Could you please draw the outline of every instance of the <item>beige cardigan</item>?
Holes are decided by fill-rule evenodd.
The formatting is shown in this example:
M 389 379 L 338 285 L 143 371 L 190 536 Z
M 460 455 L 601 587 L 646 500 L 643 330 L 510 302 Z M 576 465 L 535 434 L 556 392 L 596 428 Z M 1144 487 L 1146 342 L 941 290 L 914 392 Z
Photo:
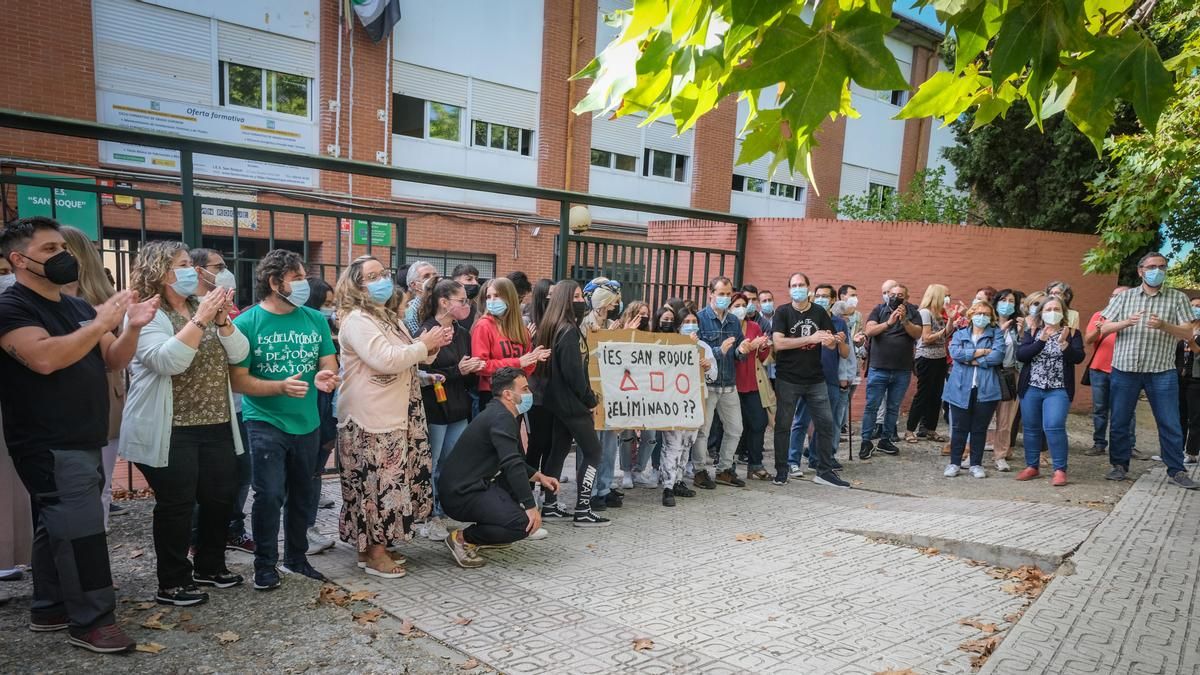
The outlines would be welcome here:
M 343 427 L 351 421 L 368 433 L 385 433 L 407 429 L 411 388 L 420 386 L 416 365 L 433 361 L 424 343 L 413 339 L 402 325 L 387 326 L 360 310 L 354 310 L 340 322 L 339 336 L 341 351 L 342 382 L 339 388 L 337 410 L 339 427 Z

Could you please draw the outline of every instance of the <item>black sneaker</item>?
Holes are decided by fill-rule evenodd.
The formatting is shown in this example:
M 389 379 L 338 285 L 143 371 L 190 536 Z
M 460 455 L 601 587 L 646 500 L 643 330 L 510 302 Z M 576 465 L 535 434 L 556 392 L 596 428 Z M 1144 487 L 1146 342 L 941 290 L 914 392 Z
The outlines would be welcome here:
M 827 471 L 820 473 L 814 477 L 813 482 L 817 484 L 838 488 L 845 489 L 850 489 L 850 484 L 844 480 L 840 478 L 836 472 L 832 471 Z
M 328 580 L 324 575 L 311 566 L 305 559 L 294 563 L 285 563 L 280 566 L 281 572 L 292 574 L 299 574 L 320 582 L 324 582 Z
M 774 485 L 780 486 L 788 484 L 788 471 L 782 471 L 778 472 L 772 483 Z
M 129 514 L 130 507 L 112 502 L 109 506 L 109 516 L 117 516 Z
M 688 487 L 683 481 L 679 481 L 672 488 L 674 495 L 680 497 L 691 498 L 696 496 L 696 492 Z
M 184 587 L 180 587 L 165 589 L 159 589 L 155 599 L 158 604 L 179 606 L 180 607 L 185 607 L 197 605 L 207 602 L 209 598 L 208 594 L 201 591 L 194 585 Z
M 610 495 L 616 495 L 617 497 L 622 498 L 626 495 L 620 490 L 615 488 L 611 488 L 609 494 Z
M 31 615 L 29 629 L 34 632 L 51 632 L 68 629 L 70 625 L 69 619 L 65 613 L 60 614 L 36 616 Z
M 879 441 L 878 447 L 879 451 L 892 456 L 899 454 L 900 450 L 890 438 L 884 438 Z
M 611 521 L 596 514 L 594 510 L 579 512 L 578 510 L 574 515 L 573 525 L 577 527 L 602 527 L 611 525 Z
M 874 445 L 868 440 L 862 440 L 860 447 L 859 456 L 860 460 L 867 460 L 871 458 L 875 451 Z
M 607 504 L 607 496 L 603 497 L 594 497 L 591 501 L 591 510 L 596 511 L 606 511 L 608 507 Z
M 542 520 L 563 521 L 573 516 L 573 514 L 564 510 L 556 503 L 544 504 L 541 511 Z
M 1108 454 L 1107 448 L 1097 447 L 1099 446 L 1093 446 L 1093 447 L 1083 452 L 1083 455 L 1088 456 L 1100 456 Z
M 696 472 L 693 481 L 693 485 L 702 489 L 712 490 L 715 489 L 716 485 L 706 470 L 701 470 Z
M 193 581 L 197 584 L 216 587 L 221 589 L 228 588 L 239 585 L 245 580 L 241 575 L 233 574 L 227 570 L 223 570 L 214 574 L 193 574 Z
M 676 504 L 674 493 L 671 488 L 663 489 L 662 501 L 662 505 L 666 507 L 674 507 Z
M 1185 471 L 1178 471 L 1175 475 L 1170 477 L 1170 481 L 1177 486 L 1184 489 L 1197 489 L 1198 485 L 1191 479 Z
M 255 570 L 253 586 L 255 590 L 263 591 L 276 589 L 280 587 L 281 583 L 280 575 L 275 568 Z
M 1111 469 L 1105 476 L 1105 480 L 1116 481 L 1123 481 L 1126 479 L 1127 471 L 1124 467 L 1114 465 Z
M 831 459 L 831 466 L 834 471 L 839 471 L 844 469 L 843 465 L 836 459 Z
M 614 490 L 613 490 L 605 497 L 606 505 L 610 508 L 621 508 L 623 505 L 623 495 Z

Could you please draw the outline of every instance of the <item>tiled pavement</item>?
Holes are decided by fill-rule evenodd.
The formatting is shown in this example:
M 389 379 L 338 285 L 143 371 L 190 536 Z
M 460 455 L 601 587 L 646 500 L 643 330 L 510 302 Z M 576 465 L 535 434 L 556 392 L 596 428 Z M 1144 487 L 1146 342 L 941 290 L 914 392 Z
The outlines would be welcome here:
M 845 530 L 869 531 L 900 539 L 912 535 L 1006 547 L 1058 558 L 1074 550 L 1104 515 L 1094 510 L 1015 502 L 908 498 L 863 491 L 838 491 L 797 480 L 783 488 L 757 483 L 747 489 L 717 488 L 669 509 L 658 504 L 658 490 L 629 490 L 625 508 L 607 511 L 615 523 L 607 529 L 580 529 L 552 522 L 548 539 L 484 552 L 489 564 L 475 571 L 456 568 L 443 545 L 421 540 L 406 547 L 408 576 L 392 581 L 373 579 L 356 568 L 353 552 L 342 545 L 312 560 L 317 567 L 346 588 L 378 591 L 376 602 L 397 616 L 411 618 L 418 628 L 500 671 L 513 673 L 724 672 L 869 673 L 908 666 L 920 672 L 970 673 L 970 656 L 957 645 L 983 635 L 958 621 L 970 617 L 1004 626 L 1003 617 L 1022 608 L 1022 600 L 1000 589 L 1003 582 L 960 559 L 877 542 Z M 336 532 L 336 511 L 322 511 L 320 526 L 327 533 Z M 634 651 L 634 639 L 653 639 L 652 650 Z M 761 533 L 762 540 L 737 542 L 738 533 Z M 337 482 L 326 481 L 326 493 L 337 495 Z
M 1055 577 L 981 671 L 986 675 L 1025 672 L 1062 673 L 1138 673 L 1151 674 L 1200 673 L 1200 494 L 1169 486 L 1161 468 L 1141 477 L 1102 524 L 1096 528 L 1073 558 L 1075 574 Z

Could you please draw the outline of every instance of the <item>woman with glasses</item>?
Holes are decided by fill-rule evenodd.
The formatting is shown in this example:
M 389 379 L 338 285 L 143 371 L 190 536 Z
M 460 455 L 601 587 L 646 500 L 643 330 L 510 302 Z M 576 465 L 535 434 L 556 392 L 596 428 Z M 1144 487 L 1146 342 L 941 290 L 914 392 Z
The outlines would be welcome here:
M 1040 452 L 1044 439 L 1049 448 L 1054 471 L 1051 484 L 1056 487 L 1067 485 L 1068 439 L 1066 429 L 1066 419 L 1075 388 L 1074 366 L 1084 359 L 1083 337 L 1067 324 L 1067 307 L 1060 295 L 1050 295 L 1042 302 L 1039 315 L 1028 318 L 1029 331 L 1023 336 L 1016 357 L 1027 366 L 1021 370 L 1018 392 L 1021 398 L 1026 468 L 1018 474 L 1017 480 L 1025 481 L 1038 477 Z

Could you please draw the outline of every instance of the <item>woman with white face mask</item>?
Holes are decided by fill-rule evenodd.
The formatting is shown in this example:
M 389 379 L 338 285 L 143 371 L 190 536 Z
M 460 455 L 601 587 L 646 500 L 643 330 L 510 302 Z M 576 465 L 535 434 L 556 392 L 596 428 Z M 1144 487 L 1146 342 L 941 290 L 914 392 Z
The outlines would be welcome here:
M 1021 400 L 1026 467 L 1017 475 L 1017 480 L 1027 481 L 1038 477 L 1040 453 L 1043 437 L 1049 448 L 1054 471 L 1051 485 L 1056 486 L 1067 485 L 1067 465 L 1068 445 L 1066 419 L 1075 388 L 1074 366 L 1084 360 L 1083 337 L 1067 325 L 1066 305 L 1058 296 L 1047 296 L 1041 304 L 1040 314 L 1028 318 L 1029 330 L 1022 339 L 1016 357 L 1027 366 L 1021 371 L 1018 389 Z

